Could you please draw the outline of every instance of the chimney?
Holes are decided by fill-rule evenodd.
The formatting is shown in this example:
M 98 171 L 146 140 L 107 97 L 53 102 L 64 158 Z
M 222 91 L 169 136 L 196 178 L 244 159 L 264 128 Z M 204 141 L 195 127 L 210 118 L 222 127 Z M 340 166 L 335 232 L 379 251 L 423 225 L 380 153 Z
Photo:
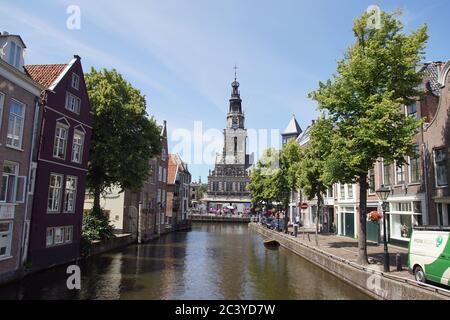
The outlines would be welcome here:
M 3 31 L 2 35 L 7 36 L 10 34 L 6 31 Z

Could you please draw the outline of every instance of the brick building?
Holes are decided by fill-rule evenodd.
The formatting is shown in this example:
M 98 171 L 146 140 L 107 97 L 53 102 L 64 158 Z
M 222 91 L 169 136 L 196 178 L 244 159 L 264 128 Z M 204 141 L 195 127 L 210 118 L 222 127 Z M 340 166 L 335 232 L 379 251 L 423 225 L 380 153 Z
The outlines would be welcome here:
M 0 186 L 0 283 L 11 280 L 18 276 L 23 264 L 27 250 L 29 228 L 34 190 L 33 186 L 34 180 L 29 180 L 30 171 L 34 172 L 32 152 L 36 141 L 37 122 L 39 115 L 39 97 L 44 87 L 30 78 L 24 70 L 23 51 L 26 47 L 20 36 L 3 33 L 0 37 L 0 46 L 3 50 L 0 59 L 0 175 L 1 179 Z
M 73 59 L 67 64 L 26 65 L 25 69 L 29 76 L 46 88 L 42 101 L 43 114 L 40 121 L 39 141 L 37 151 L 37 168 L 35 180 L 35 188 L 36 196 L 33 201 L 28 259 L 32 269 L 40 269 L 75 260 L 79 257 L 84 196 L 93 118 L 91 110 L 80 57 L 75 55 Z

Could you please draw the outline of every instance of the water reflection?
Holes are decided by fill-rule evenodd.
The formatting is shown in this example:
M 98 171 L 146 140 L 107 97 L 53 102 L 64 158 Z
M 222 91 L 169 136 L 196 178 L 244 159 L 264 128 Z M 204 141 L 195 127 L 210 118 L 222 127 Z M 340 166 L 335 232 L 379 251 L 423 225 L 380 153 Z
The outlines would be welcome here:
M 262 237 L 248 230 L 247 225 L 235 224 L 196 224 L 191 232 L 182 232 L 167 235 L 148 244 L 130 246 L 121 250 L 101 255 L 80 263 L 82 278 L 80 291 L 69 291 L 66 287 L 65 266 L 35 274 L 25 279 L 20 283 L 7 286 L 0 289 L 0 298 L 5 299 L 368 299 L 365 295 L 299 257 L 282 248 L 275 250 L 269 250 L 264 247 Z

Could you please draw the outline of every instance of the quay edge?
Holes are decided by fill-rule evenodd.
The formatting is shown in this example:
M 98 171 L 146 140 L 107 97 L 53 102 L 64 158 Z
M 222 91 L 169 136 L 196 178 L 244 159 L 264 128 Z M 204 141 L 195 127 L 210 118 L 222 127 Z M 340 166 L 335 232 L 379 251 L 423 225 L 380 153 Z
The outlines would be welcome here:
M 280 245 L 326 271 L 365 293 L 375 299 L 380 300 L 450 300 L 450 292 L 446 290 L 431 286 L 418 284 L 417 282 L 364 267 L 355 263 L 333 255 L 322 250 L 296 241 L 291 236 L 268 229 L 255 223 L 249 223 L 249 229 L 262 235 L 267 238 L 270 238 L 280 243 Z M 367 284 L 374 283 L 372 279 L 373 275 L 378 275 L 377 282 L 377 286 L 372 286 Z

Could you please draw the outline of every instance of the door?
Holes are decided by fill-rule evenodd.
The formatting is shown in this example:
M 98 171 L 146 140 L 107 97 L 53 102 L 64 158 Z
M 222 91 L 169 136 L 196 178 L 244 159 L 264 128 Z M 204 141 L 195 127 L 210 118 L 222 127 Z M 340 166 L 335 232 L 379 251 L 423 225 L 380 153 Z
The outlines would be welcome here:
M 367 240 L 370 241 L 374 242 L 379 243 L 380 227 L 380 223 L 375 223 L 371 221 L 367 221 L 366 226 L 366 230 Z M 367 207 L 367 212 L 377 211 L 377 208 L 375 207 L 369 207 L 368 209 Z
M 345 236 L 347 236 L 353 238 L 354 238 L 355 234 L 354 233 L 354 213 L 345 213 Z
M 372 241 L 374 242 L 379 243 L 380 225 L 380 223 L 375 223 L 371 221 L 369 221 L 366 224 L 367 241 Z

